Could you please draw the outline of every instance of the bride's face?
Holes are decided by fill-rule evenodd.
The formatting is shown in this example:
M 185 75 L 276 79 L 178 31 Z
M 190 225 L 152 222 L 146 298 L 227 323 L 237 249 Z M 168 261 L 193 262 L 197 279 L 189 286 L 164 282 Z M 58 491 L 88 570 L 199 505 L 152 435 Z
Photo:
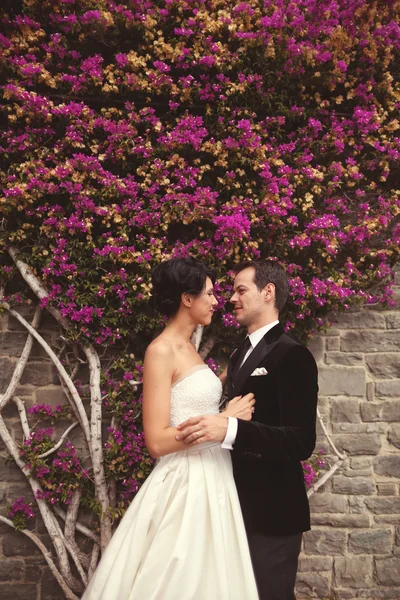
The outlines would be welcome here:
M 192 302 L 190 308 L 191 315 L 196 323 L 202 325 L 209 325 L 211 322 L 213 314 L 217 306 L 218 302 L 214 295 L 213 282 L 207 277 L 205 285 L 200 295 L 198 296 L 192 296 Z

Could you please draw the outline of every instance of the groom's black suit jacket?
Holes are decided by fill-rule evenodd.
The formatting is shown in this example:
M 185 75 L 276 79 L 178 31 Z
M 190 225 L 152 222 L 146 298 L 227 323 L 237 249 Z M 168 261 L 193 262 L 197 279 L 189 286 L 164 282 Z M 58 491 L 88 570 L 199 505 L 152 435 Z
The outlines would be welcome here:
M 255 410 L 252 421 L 238 420 L 238 430 L 232 453 L 234 475 L 246 527 L 248 534 L 259 533 L 270 535 L 290 535 L 310 529 L 310 515 L 302 469 L 300 461 L 309 458 L 315 448 L 316 432 L 316 413 L 318 388 L 316 363 L 309 350 L 284 333 L 282 326 L 278 324 L 269 331 L 254 349 L 236 376 L 232 377 L 237 351 L 232 354 L 228 366 L 228 398 L 253 392 L 256 399 Z M 264 367 L 268 374 L 257 376 L 250 375 L 258 367 Z

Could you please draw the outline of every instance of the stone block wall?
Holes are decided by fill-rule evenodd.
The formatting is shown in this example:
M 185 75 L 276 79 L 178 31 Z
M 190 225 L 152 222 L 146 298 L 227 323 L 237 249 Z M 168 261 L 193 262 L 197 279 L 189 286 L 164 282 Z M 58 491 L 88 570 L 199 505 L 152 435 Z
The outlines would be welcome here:
M 24 535 L 11 529 L 8 525 L 0 523 L 0 600 L 64 600 L 65 596 L 47 566 L 42 554 L 35 544 Z M 16 392 L 25 403 L 26 407 L 42 403 L 55 406 L 66 401 L 55 369 L 41 347 L 35 342 L 25 371 Z M 13 318 L 7 315 L 0 319 L 0 394 L 4 393 L 25 343 L 27 335 L 23 327 Z M 0 437 L 0 513 L 6 516 L 8 504 L 23 496 L 27 501 L 35 501 L 26 479 L 8 456 L 4 445 Z M 16 406 L 11 401 L 1 413 L 14 440 L 21 442 L 22 436 L 19 417 Z M 53 349 L 61 346 L 58 328 L 51 318 L 43 317 L 40 332 Z M 40 518 L 36 517 L 30 526 L 47 547 L 52 547 Z M 28 307 L 17 310 L 31 322 L 34 312 Z M 59 426 L 64 431 L 70 423 L 60 422 Z M 75 442 L 76 431 L 72 431 L 70 439 Z
M 400 292 L 396 288 L 398 308 L 388 311 L 372 307 L 339 316 L 326 334 L 315 337 L 310 346 L 318 362 L 320 391 L 319 406 L 328 430 L 339 450 L 348 453 L 347 461 L 320 490 L 311 497 L 312 531 L 305 534 L 297 582 L 297 600 L 314 598 L 320 600 L 400 600 L 400 299 Z M 64 596 L 35 545 L 22 534 L 0 524 L 0 600 L 62 600 Z M 27 406 L 37 403 L 57 404 L 63 401 L 62 391 L 53 367 L 40 348 L 35 346 L 26 371 L 17 392 Z M 15 319 L 4 317 L 0 322 L 0 393 L 4 392 L 27 336 Z M 31 497 L 28 485 L 20 472 L 7 457 L 4 446 L 0 440 L 0 513 L 5 514 L 7 504 L 20 496 Z M 13 437 L 20 440 L 21 434 L 16 408 L 10 404 L 3 413 Z M 50 320 L 44 320 L 40 331 L 53 346 L 59 344 L 58 330 Z M 50 543 L 38 518 L 33 527 L 44 543 Z M 319 433 L 318 446 L 328 450 L 326 439 Z
M 305 533 L 297 583 L 298 599 L 316 598 L 320 600 L 375 599 L 400 600 L 400 498 L 399 494 L 400 474 L 400 292 L 398 286 L 394 291 L 398 308 L 385 312 L 374 306 L 337 316 L 327 334 L 315 337 L 309 346 L 319 365 L 319 407 L 328 431 L 339 451 L 345 451 L 349 458 L 326 484 L 311 497 L 312 531 Z M 327 449 L 325 436 L 319 431 L 318 446 Z

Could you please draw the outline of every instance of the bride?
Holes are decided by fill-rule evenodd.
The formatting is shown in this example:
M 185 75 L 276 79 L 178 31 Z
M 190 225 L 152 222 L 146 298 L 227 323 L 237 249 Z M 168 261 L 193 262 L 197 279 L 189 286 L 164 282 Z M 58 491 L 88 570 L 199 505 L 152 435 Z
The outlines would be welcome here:
M 143 419 L 146 444 L 151 455 L 158 459 L 155 467 L 127 510 L 83 596 L 83 600 L 256 600 L 258 596 L 241 511 L 232 473 L 230 452 L 214 442 L 205 442 L 191 448 L 176 439 L 178 424 L 194 415 L 218 413 L 222 390 L 222 382 L 204 363 L 190 340 L 196 324 L 209 325 L 217 303 L 213 289 L 214 273 L 200 262 L 192 258 L 174 258 L 158 265 L 153 274 L 153 295 L 160 312 L 169 318 L 165 329 L 149 346 L 145 354 L 143 389 Z M 220 415 L 223 420 L 229 415 L 251 420 L 254 401 L 253 394 L 234 398 Z

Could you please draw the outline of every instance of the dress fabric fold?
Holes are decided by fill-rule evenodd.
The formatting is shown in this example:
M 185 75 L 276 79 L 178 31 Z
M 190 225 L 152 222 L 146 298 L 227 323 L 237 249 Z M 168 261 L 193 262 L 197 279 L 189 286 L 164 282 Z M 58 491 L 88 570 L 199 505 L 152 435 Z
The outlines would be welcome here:
M 230 452 L 213 443 L 206 443 L 161 458 L 127 510 L 104 554 L 100 563 L 81 600 L 257 600 L 258 596 L 240 507 L 232 472 Z M 175 426 L 193 415 L 217 413 L 221 395 L 221 382 L 206 365 L 193 369 L 173 386 L 171 392 L 171 425 Z

